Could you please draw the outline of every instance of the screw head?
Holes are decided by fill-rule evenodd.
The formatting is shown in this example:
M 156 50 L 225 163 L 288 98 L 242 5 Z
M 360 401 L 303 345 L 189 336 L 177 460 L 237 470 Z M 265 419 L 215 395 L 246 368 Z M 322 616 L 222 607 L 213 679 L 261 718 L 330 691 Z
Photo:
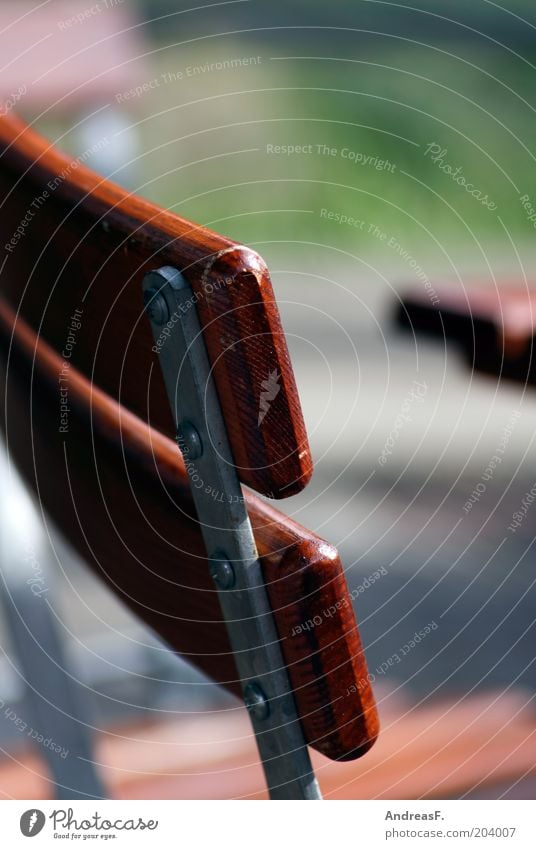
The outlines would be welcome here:
M 257 720 L 263 720 L 267 718 L 270 712 L 269 703 L 261 687 L 255 683 L 250 683 L 245 686 L 244 695 L 245 705 L 250 715 Z
M 144 291 L 144 305 L 146 313 L 151 321 L 158 326 L 162 325 L 169 320 L 169 309 L 165 297 L 155 289 L 150 288 Z
M 224 553 L 218 552 L 209 557 L 209 570 L 212 578 L 218 589 L 229 590 L 235 585 L 235 575 L 233 566 Z
M 189 421 L 182 421 L 177 428 L 176 439 L 179 448 L 187 460 L 195 460 L 200 458 L 203 453 L 203 446 L 201 438 L 196 428 Z

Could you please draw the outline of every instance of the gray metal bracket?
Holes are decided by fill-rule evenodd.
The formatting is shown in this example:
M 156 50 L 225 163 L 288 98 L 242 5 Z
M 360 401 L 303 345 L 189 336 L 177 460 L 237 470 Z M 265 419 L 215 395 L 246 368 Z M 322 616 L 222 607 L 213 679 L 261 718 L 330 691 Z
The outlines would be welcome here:
M 235 467 L 196 309 L 197 298 L 181 273 L 173 267 L 166 266 L 145 275 L 143 282 L 144 305 L 150 321 L 168 396 L 177 430 L 177 442 L 183 454 L 190 479 L 190 485 L 210 564 L 210 572 L 215 584 L 241 681 L 245 703 L 251 719 L 271 799 L 320 799 L 321 795 L 311 764 L 263 580 L 263 576 L 242 490 Z

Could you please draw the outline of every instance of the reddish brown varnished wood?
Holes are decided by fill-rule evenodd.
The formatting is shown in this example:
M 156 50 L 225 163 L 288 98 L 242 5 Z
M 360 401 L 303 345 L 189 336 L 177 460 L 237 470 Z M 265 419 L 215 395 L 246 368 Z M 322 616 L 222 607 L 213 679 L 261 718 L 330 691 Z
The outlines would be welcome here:
M 67 369 L 68 404 L 70 408 L 66 432 L 59 432 L 60 419 L 58 381 L 65 362 L 0 298 L 0 386 L 5 387 L 6 414 L 3 420 L 9 449 L 45 508 L 92 568 L 135 613 L 153 628 L 170 646 L 232 692 L 239 692 L 235 666 L 215 592 L 210 580 L 201 535 L 192 505 L 185 468 L 174 443 L 123 408 L 71 366 Z M 377 735 L 378 723 L 359 636 L 337 550 L 249 493 L 247 503 L 305 736 L 309 744 L 330 757 L 346 760 L 364 753 Z M 322 620 L 311 629 L 292 630 Z
M 287 348 L 266 265 L 256 253 L 127 192 L 64 155 L 12 115 L 0 117 L 0 240 L 6 260 L 0 282 L 0 290 L 12 305 L 57 351 L 64 351 L 74 310 L 81 311 L 75 342 L 70 350 L 70 363 L 121 404 L 167 435 L 173 435 L 169 406 L 159 369 L 148 380 L 154 361 L 150 329 L 141 307 L 141 282 L 144 272 L 166 264 L 178 267 L 192 283 L 240 480 L 264 494 L 278 499 L 300 491 L 312 475 L 312 461 Z
M 316 741 L 315 748 L 331 759 L 349 760 L 361 756 L 372 746 L 378 735 L 379 727 L 377 711 L 367 674 L 367 668 L 350 596 L 338 554 L 334 547 L 315 541 L 303 541 L 299 549 L 286 553 L 278 563 L 268 559 L 264 567 L 270 602 L 275 615 L 285 661 L 292 670 L 292 684 L 299 696 L 300 716 L 308 716 L 308 739 Z
M 406 329 L 453 341 L 461 345 L 469 366 L 483 372 L 526 383 L 536 384 L 536 360 L 534 356 L 534 339 L 536 331 L 536 292 L 533 284 L 530 288 L 514 288 L 510 285 L 499 285 L 495 288 L 473 285 L 465 287 L 440 285 L 434 286 L 434 299 L 425 291 L 413 289 L 406 293 L 397 309 L 397 322 Z

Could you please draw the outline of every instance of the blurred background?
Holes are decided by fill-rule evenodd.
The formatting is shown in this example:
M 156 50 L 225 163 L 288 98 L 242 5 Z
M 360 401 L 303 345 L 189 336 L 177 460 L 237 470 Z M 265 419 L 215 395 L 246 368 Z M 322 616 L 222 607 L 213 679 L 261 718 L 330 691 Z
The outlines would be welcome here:
M 184 2 L 116 0 L 1 3 L 2 111 L 14 109 L 67 152 L 138 194 L 259 250 L 270 268 L 288 338 L 316 463 L 315 477 L 305 493 L 278 506 L 340 547 L 384 724 L 382 740 L 363 761 L 341 766 L 316 759 L 320 782 L 328 798 L 530 797 L 535 788 L 534 519 L 530 511 L 515 533 L 507 528 L 536 480 L 533 443 L 536 397 L 530 386 L 474 372 L 457 346 L 400 332 L 393 319 L 400 297 L 411 288 L 431 298 L 442 286 L 463 294 L 476 284 L 494 290 L 531 287 L 536 240 L 530 205 L 536 206 L 536 15 L 532 2 L 414 0 L 411 5 L 383 0 L 288 0 L 283 4 L 253 0 L 199 4 L 192 10 Z M 19 571 L 5 567 L 5 610 L 13 606 L 13 585 L 45 589 L 84 718 L 72 731 L 86 755 L 64 757 L 20 730 L 39 698 L 25 680 L 9 612 L 0 623 L 0 791 L 5 797 L 35 798 L 55 792 L 47 780 L 63 762 L 73 768 L 63 792 L 141 798 L 219 798 L 262 795 L 262 781 L 246 719 L 234 701 L 173 655 L 103 589 L 57 536 L 46 520 L 38 533 L 43 586 L 34 584 L 36 555 L 22 552 Z M 499 451 L 501 462 L 485 477 L 490 461 Z

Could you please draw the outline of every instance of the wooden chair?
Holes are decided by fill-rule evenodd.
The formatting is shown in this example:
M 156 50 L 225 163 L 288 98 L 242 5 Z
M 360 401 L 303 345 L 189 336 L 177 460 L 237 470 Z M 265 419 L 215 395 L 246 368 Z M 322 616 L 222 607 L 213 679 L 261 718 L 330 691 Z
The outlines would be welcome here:
M 335 548 L 283 515 L 240 483 L 267 497 L 281 498 L 302 490 L 312 474 L 312 461 L 284 336 L 267 269 L 258 254 L 128 193 L 64 155 L 12 115 L 0 119 L 1 236 L 4 256 L 0 281 L 0 373 L 4 391 L 2 423 L 8 449 L 49 515 L 107 585 L 176 651 L 237 696 L 246 698 L 272 798 L 319 798 L 305 744 L 334 759 L 349 760 L 365 753 L 378 735 L 378 720 L 359 635 L 340 560 Z M 177 423 L 184 458 L 174 441 Z

